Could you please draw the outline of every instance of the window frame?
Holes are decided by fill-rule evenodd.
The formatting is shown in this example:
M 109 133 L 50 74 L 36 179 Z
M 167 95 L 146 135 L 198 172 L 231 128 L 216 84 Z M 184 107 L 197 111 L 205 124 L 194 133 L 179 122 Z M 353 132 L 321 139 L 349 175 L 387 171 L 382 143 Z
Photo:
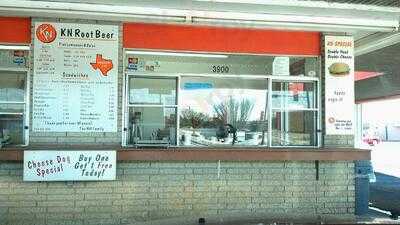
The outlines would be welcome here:
M 267 105 L 268 109 L 268 117 L 269 125 L 268 123 L 269 132 L 268 147 L 271 148 L 319 148 L 321 145 L 321 131 L 320 133 L 321 127 L 321 109 L 320 98 L 321 100 L 320 93 L 320 81 L 318 78 L 314 79 L 304 79 L 304 77 L 301 79 L 293 79 L 294 78 L 289 76 L 284 78 L 282 77 L 276 77 L 269 79 L 269 84 L 268 88 L 271 90 L 268 94 L 269 98 Z M 272 82 L 284 82 L 305 83 L 314 83 L 314 90 L 315 96 L 314 103 L 315 107 L 311 108 L 291 109 L 283 109 L 284 112 L 303 111 L 311 112 L 315 112 L 317 116 L 314 116 L 316 144 L 311 146 L 303 145 L 272 145 L 272 123 L 273 111 L 281 108 L 276 108 L 272 107 Z
M 288 56 L 291 57 L 312 57 L 317 58 L 318 75 L 314 77 L 307 76 L 271 75 L 231 74 L 195 73 L 160 73 L 137 71 L 130 71 L 126 69 L 126 65 L 124 64 L 124 68 L 123 91 L 122 96 L 123 100 L 122 111 L 123 112 L 122 119 L 122 138 L 121 142 L 123 147 L 128 147 L 129 103 L 129 77 L 156 78 L 176 78 L 177 85 L 176 94 L 176 107 L 177 111 L 176 118 L 176 145 L 172 145 L 169 147 L 189 147 L 180 145 L 179 140 L 180 135 L 179 131 L 180 126 L 181 102 L 180 85 L 182 77 L 202 77 L 225 78 L 238 78 L 261 79 L 267 81 L 266 111 L 269 114 L 265 116 L 268 123 L 268 145 L 262 146 L 233 146 L 236 148 L 295 148 L 304 148 L 313 149 L 320 148 L 322 143 L 321 124 L 322 111 L 321 104 L 321 61 L 319 56 Z M 293 146 L 295 145 L 287 146 L 272 146 L 272 96 L 272 82 L 278 82 L 276 81 L 293 82 L 315 82 L 315 97 L 316 107 L 315 111 L 317 115 L 315 117 L 316 131 L 316 145 L 310 146 Z M 199 149 L 210 148 L 219 148 L 219 146 L 209 146 L 205 147 L 190 147 Z M 124 62 L 128 55 L 125 51 L 124 56 Z
M 147 75 L 144 73 L 130 74 L 132 73 L 125 73 L 123 97 L 124 97 L 123 112 L 123 118 L 122 123 L 124 127 L 122 130 L 123 131 L 122 138 L 123 138 L 122 142 L 122 146 L 141 146 L 128 143 L 129 128 L 129 112 L 130 108 L 141 107 L 145 107 L 168 108 L 174 108 L 176 111 L 176 124 L 175 122 L 176 127 L 175 129 L 176 135 L 175 139 L 176 145 L 170 145 L 173 146 L 178 146 L 179 144 L 179 104 L 179 84 L 180 79 L 179 76 L 169 75 L 160 75 L 162 76 L 156 75 L 157 76 L 151 75 Z M 130 80 L 133 78 L 137 78 L 160 79 L 175 79 L 176 84 L 176 88 L 175 92 L 176 94 L 175 99 L 175 105 L 151 104 L 132 104 L 129 102 Z
M 14 104 L 23 105 L 23 109 L 22 113 L 8 112 L 0 112 L 1 115 L 22 115 L 22 137 L 23 143 L 16 146 L 29 146 L 30 120 L 30 100 L 31 102 L 30 95 L 31 78 L 30 64 L 30 56 L 31 52 L 30 50 L 30 46 L 16 46 L 0 45 L 0 50 L 7 50 L 11 51 L 18 50 L 27 51 L 28 53 L 27 61 L 27 66 L 22 68 L 4 67 L 0 67 L 0 72 L 5 73 L 3 72 L 19 73 L 23 74 L 25 77 L 24 97 L 24 101 L 0 101 L 0 104 Z

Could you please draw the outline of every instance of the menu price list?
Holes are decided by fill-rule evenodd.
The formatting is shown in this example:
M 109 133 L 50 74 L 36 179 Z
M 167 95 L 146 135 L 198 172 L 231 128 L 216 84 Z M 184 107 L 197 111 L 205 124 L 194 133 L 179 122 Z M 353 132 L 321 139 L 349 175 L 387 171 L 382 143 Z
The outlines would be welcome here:
M 39 80 L 34 88 L 33 111 L 33 118 L 35 122 L 41 122 L 34 127 L 40 127 L 39 131 L 63 131 L 80 132 L 84 131 L 91 132 L 105 132 L 108 128 L 103 126 L 111 123 L 103 120 L 113 121 L 116 119 L 115 100 L 116 102 L 115 88 L 109 86 L 110 82 L 61 80 L 52 80 L 46 82 Z M 108 91 L 102 91 L 108 89 Z
M 111 76 L 98 78 L 98 71 L 88 72 L 68 72 L 71 71 L 82 71 L 75 68 L 82 66 L 82 61 L 87 61 L 94 60 L 89 56 L 87 51 L 73 50 L 67 49 L 63 50 L 63 71 L 60 73 L 55 73 L 57 64 L 55 58 L 49 53 L 47 48 L 43 46 L 40 50 L 36 61 L 37 65 L 35 73 L 33 103 L 33 125 L 35 131 L 76 132 L 104 132 L 112 130 L 116 130 L 115 123 L 117 115 L 116 108 L 117 95 L 116 91 L 117 81 L 113 80 Z

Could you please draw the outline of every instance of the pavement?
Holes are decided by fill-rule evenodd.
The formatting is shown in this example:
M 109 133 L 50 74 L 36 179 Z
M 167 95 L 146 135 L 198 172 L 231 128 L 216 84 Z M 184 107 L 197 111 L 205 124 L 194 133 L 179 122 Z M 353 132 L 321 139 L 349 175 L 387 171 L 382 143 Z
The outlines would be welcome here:
M 400 216 L 400 178 L 398 177 L 388 175 L 376 172 L 376 183 L 370 183 L 370 202 L 372 206 L 384 210 L 389 211 L 394 216 Z
M 400 225 L 400 221 L 389 218 L 388 213 L 370 208 L 368 214 L 361 216 L 345 218 L 335 217 L 327 217 L 323 218 L 317 217 L 305 217 L 300 215 L 296 216 L 286 214 L 281 216 L 277 215 L 273 217 L 261 214 L 257 215 L 256 214 L 248 215 L 235 215 L 227 216 L 215 215 L 204 218 L 205 223 L 199 223 L 199 218 L 192 217 L 182 218 L 172 218 L 161 220 L 157 220 L 145 222 L 134 223 L 129 225 L 293 225 L 302 224 L 319 225 L 323 224 L 328 225 L 338 224 L 342 225 L 359 224 L 395 224 Z
M 376 178 L 376 182 L 370 184 L 370 203 L 373 207 L 390 212 L 396 216 L 400 215 L 400 142 L 382 142 L 374 146 L 363 145 L 362 148 L 367 148 L 371 149 L 371 160 L 375 174 Z

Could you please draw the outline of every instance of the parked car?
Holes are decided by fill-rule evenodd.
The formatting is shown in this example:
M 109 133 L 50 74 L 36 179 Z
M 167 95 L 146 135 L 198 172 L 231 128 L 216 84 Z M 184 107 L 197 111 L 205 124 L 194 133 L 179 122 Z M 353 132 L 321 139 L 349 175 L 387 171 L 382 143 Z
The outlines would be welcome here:
M 363 137 L 363 142 L 369 144 L 367 145 L 373 146 L 378 144 L 382 141 L 381 140 L 378 133 L 376 132 L 375 132 L 371 134 L 364 134 Z

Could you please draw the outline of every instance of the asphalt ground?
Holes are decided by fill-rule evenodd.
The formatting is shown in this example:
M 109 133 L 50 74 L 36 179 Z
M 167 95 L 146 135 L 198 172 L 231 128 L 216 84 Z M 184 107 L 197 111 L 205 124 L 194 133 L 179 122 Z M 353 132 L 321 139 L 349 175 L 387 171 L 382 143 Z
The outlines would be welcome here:
M 388 211 L 394 216 L 400 216 L 400 177 L 391 176 L 386 174 L 375 172 L 376 178 L 376 183 L 370 183 L 370 202 L 372 206 L 383 210 Z

